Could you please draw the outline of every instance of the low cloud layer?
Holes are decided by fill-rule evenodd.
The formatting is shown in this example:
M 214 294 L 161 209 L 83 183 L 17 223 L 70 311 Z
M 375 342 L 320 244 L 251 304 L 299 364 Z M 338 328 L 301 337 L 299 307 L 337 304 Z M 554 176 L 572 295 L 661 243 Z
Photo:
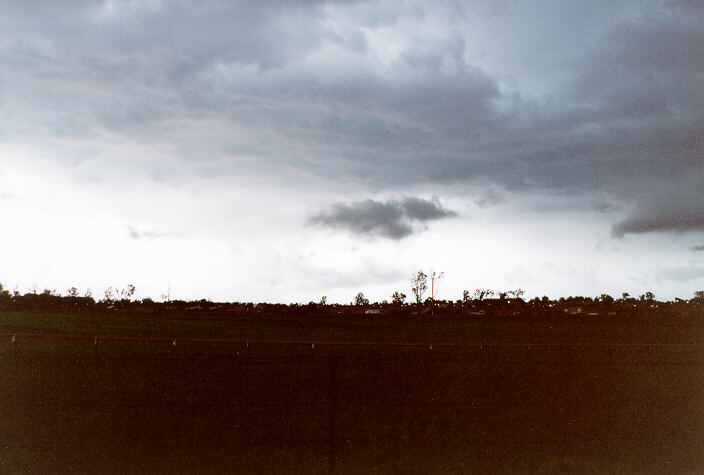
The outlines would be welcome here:
M 400 241 L 421 229 L 425 222 L 458 216 L 455 212 L 445 209 L 436 199 L 430 200 L 412 197 L 401 200 L 393 200 L 382 202 L 369 199 L 348 204 L 340 203 L 333 205 L 331 209 L 310 218 L 309 223 L 332 228 L 346 230 L 358 235 L 376 236 Z
M 628 217 L 613 226 L 612 233 L 615 237 L 622 237 L 626 234 L 635 234 L 651 232 L 675 232 L 704 231 L 704 200 L 700 196 L 688 194 L 690 190 L 686 187 L 681 190 L 672 191 L 662 187 L 659 191 L 650 191 L 653 195 L 653 202 L 644 202 L 634 209 Z
M 674 232 L 695 231 L 704 231 L 704 216 L 701 212 L 689 214 L 678 214 L 673 210 L 667 214 L 651 215 L 641 215 L 637 214 L 629 217 L 613 227 L 613 234 L 617 237 L 623 237 L 626 233 L 631 233 L 635 234 L 658 231 L 670 231 Z

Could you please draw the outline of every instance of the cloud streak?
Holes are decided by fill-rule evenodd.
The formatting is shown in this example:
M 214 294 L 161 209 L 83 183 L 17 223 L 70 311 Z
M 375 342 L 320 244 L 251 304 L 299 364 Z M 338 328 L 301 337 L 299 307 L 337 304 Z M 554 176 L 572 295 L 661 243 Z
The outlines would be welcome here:
M 454 211 L 448 210 L 441 206 L 437 199 L 427 200 L 420 198 L 410 197 L 400 200 L 393 200 L 382 202 L 369 199 L 348 204 L 340 203 L 333 205 L 330 210 L 318 214 L 308 219 L 309 223 L 326 227 L 345 230 L 357 235 L 388 238 L 394 240 L 401 240 L 419 231 L 421 226 L 430 221 L 458 216 Z
M 179 237 L 183 235 L 179 233 L 166 232 L 155 230 L 139 230 L 132 226 L 128 226 L 128 236 L 132 239 L 136 240 L 141 239 L 155 239 L 169 237 Z
M 613 226 L 613 234 L 617 237 L 622 237 L 626 234 L 635 234 L 659 231 L 662 232 L 673 232 L 700 231 L 704 230 L 704 216 L 701 211 L 689 214 L 675 214 L 669 211 L 667 214 L 653 215 L 633 215 Z

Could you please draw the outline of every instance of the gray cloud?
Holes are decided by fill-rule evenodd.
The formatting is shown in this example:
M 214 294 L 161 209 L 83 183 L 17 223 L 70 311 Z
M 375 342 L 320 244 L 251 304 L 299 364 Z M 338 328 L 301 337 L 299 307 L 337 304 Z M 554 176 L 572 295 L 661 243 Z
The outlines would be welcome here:
M 617 237 L 622 237 L 626 234 L 631 233 L 635 234 L 656 231 L 672 231 L 676 232 L 693 231 L 700 231 L 704 230 L 704 216 L 701 211 L 689 214 L 675 214 L 671 210 L 667 210 L 664 214 L 649 215 L 645 214 L 641 215 L 637 214 L 633 215 L 618 223 L 613 228 L 613 234 Z
M 700 114 L 704 106 L 704 11 L 697 1 L 568 3 L 545 0 L 527 5 L 505 1 L 458 6 L 458 2 L 346 2 L 268 1 L 245 3 L 210 0 L 206 2 L 41 2 L 6 1 L 0 23 L 0 89 L 0 140 L 47 144 L 67 166 L 93 169 L 87 176 L 110 177 L 116 167 L 164 180 L 193 175 L 301 172 L 332 181 L 351 180 L 401 191 L 408 184 L 479 184 L 501 188 L 609 196 L 609 202 L 634 212 L 614 227 L 614 233 L 702 230 L 697 214 L 686 207 L 689 200 L 704 204 L 704 120 Z M 683 191 L 662 207 L 659 187 Z M 408 235 L 403 219 L 387 234 Z
M 680 214 L 677 209 L 665 210 L 662 214 L 651 215 L 643 214 L 632 214 L 612 226 L 612 236 L 619 238 L 627 234 L 638 234 L 656 232 L 674 233 L 691 232 L 700 232 L 704 231 L 704 220 L 701 213 L 684 213 Z
M 482 195 L 474 202 L 481 208 L 488 208 L 502 203 L 506 198 L 501 194 L 494 188 L 489 188 L 482 193 Z
M 418 230 L 418 226 L 430 221 L 457 216 L 455 212 L 443 208 L 437 199 L 429 200 L 411 197 L 400 200 L 392 200 L 385 202 L 381 202 L 369 199 L 364 201 L 347 204 L 341 203 L 333 205 L 330 210 L 316 215 L 309 219 L 309 223 L 339 229 L 343 229 L 359 235 L 378 236 L 395 240 L 400 240 L 411 235 Z
M 694 252 L 699 252 L 704 251 L 704 245 L 696 245 L 691 247 L 690 246 L 690 250 Z
M 615 237 L 622 237 L 627 233 L 669 232 L 704 231 L 704 198 L 695 194 L 690 194 L 692 185 L 688 181 L 684 181 L 680 190 L 674 190 L 662 185 L 648 191 L 653 200 L 646 200 L 637 207 L 624 219 L 613 226 L 612 233 Z

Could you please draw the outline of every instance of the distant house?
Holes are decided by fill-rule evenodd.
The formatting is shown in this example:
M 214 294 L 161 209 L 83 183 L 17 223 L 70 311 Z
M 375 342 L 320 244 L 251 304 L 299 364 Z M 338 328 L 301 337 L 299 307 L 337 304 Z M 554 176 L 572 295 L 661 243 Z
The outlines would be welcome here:
M 363 313 L 368 314 L 381 314 L 381 310 L 379 309 L 368 309 Z
M 564 309 L 564 312 L 570 315 L 575 315 L 583 313 L 583 311 L 582 307 L 576 306 L 572 306 Z

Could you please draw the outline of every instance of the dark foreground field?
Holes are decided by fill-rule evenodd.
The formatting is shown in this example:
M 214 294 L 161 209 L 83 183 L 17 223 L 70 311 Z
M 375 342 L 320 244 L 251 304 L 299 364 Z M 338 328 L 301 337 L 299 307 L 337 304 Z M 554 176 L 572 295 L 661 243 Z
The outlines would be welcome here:
M 0 314 L 0 472 L 26 472 L 307 472 L 361 472 L 448 473 L 480 471 L 696 472 L 704 470 L 704 339 L 704 328 L 699 322 L 607 321 L 516 322 L 376 318 L 299 319 L 265 318 L 215 319 L 177 316 L 81 315 Z M 377 346 L 336 344 L 353 341 L 377 341 Z M 275 343 L 294 340 L 294 346 Z

